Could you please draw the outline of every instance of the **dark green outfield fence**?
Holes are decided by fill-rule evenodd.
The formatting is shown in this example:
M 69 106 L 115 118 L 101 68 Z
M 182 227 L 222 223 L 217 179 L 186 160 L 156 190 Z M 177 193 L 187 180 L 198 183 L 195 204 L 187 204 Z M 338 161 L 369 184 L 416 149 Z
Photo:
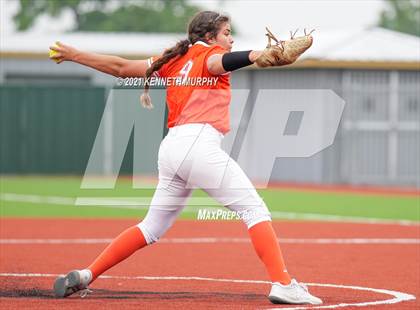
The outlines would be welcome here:
M 59 86 L 36 86 L 0 85 L 0 173 L 10 174 L 33 173 L 59 173 L 81 174 L 85 170 L 104 109 L 106 89 L 101 87 Z M 121 170 L 122 173 L 131 171 L 131 158 L 126 158 L 132 153 L 127 151 Z M 131 140 L 127 150 L 132 149 Z

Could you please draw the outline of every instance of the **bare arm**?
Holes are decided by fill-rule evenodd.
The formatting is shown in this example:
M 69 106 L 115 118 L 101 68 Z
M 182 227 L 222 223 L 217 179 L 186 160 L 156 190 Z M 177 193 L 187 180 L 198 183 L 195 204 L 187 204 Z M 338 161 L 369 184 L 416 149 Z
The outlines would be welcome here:
M 207 67 L 210 73 L 217 75 L 223 74 L 227 72 L 223 67 L 222 62 L 222 58 L 223 54 L 216 54 L 209 57 L 207 63 Z M 249 55 L 249 59 L 252 63 L 261 55 L 262 51 L 252 51 Z
M 55 60 L 58 64 L 64 61 L 70 61 L 78 63 L 108 74 L 118 77 L 144 77 L 148 66 L 147 60 L 130 60 L 111 55 L 105 55 L 81 51 L 67 45 L 57 42 L 57 46 L 52 46 L 49 48 L 57 52 L 55 55 L 50 56 L 50 58 Z

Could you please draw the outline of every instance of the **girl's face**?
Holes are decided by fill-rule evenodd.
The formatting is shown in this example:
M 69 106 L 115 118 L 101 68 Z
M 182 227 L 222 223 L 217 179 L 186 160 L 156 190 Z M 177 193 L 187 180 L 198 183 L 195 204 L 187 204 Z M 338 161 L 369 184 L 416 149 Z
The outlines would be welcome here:
M 234 43 L 233 38 L 231 32 L 231 27 L 229 23 L 224 23 L 221 27 L 219 32 L 218 33 L 215 38 L 209 40 L 210 45 L 216 44 L 221 45 L 221 46 L 229 51 L 231 51 L 233 43 Z

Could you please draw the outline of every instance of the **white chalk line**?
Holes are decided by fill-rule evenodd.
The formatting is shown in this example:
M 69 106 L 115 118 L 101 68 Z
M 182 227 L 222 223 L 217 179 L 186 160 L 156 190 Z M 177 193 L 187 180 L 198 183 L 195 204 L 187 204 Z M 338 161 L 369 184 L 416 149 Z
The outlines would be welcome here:
M 74 205 L 75 201 L 75 199 L 70 197 L 50 196 L 36 195 L 31 195 L 11 193 L 1 193 L 0 196 L 0 200 L 5 201 L 19 202 L 23 202 L 39 204 L 46 204 L 67 205 Z
M 367 287 L 333 284 L 306 283 L 306 285 L 316 287 L 323 287 L 345 289 L 373 292 L 393 296 L 391 299 L 370 301 L 357 303 L 343 303 L 331 305 L 319 306 L 302 306 L 283 308 L 269 308 L 272 309 L 287 309 L 291 310 L 300 309 L 328 309 L 339 308 L 357 306 L 357 307 L 382 305 L 389 304 L 394 304 L 406 301 L 415 300 L 415 296 L 410 294 L 392 290 L 371 288 Z M 236 283 L 261 284 L 271 284 L 267 281 L 255 280 L 221 279 L 204 277 L 188 276 L 162 276 L 158 277 L 148 276 L 101 276 L 98 278 L 107 279 L 134 280 L 153 280 L 170 281 L 170 280 L 203 281 Z M 54 277 L 61 276 L 58 274 L 25 273 L 0 273 L 0 277 Z
M 390 245 L 394 244 L 401 245 L 416 245 L 420 244 L 420 239 L 412 238 L 279 238 L 278 241 L 282 244 L 318 244 L 322 245 L 337 244 L 354 244 L 358 245 L 365 244 L 385 244 Z M 80 244 L 100 244 L 109 243 L 114 239 L 110 238 L 86 238 L 64 239 L 18 239 L 0 239 L 0 244 Z M 162 243 L 191 244 L 240 243 L 250 243 L 250 239 L 246 238 L 213 237 L 212 237 L 199 237 L 195 238 L 162 238 L 157 242 Z
M 54 196 L 30 195 L 11 193 L 0 193 L 0 200 L 4 201 L 23 202 L 39 204 L 47 204 L 73 206 L 89 206 L 124 209 L 144 210 L 148 209 L 151 201 L 151 197 L 75 197 L 77 198 Z M 406 226 L 419 226 L 420 222 L 408 220 L 399 220 L 375 218 L 336 215 L 326 214 L 271 211 L 272 219 L 300 220 L 324 221 L 333 222 L 343 222 L 369 224 L 388 224 Z M 197 213 L 198 209 L 208 206 L 213 207 L 221 207 L 214 199 L 207 197 L 191 197 L 186 208 L 181 212 L 186 213 Z

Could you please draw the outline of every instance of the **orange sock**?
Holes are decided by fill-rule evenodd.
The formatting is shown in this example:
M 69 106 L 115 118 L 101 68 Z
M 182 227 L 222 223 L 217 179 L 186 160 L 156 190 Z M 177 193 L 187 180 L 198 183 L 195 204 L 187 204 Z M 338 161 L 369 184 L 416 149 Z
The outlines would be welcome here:
M 96 259 L 87 269 L 91 270 L 92 276 L 91 282 L 104 272 L 115 265 L 127 258 L 131 255 L 136 251 L 142 248 L 147 245 L 147 243 L 142 232 L 136 225 L 127 229 L 114 239 Z
M 286 285 L 290 283 L 291 279 L 286 269 L 283 257 L 274 230 L 270 221 L 264 221 L 253 226 L 248 230 L 255 250 L 265 266 L 272 282 L 279 282 L 282 284 Z

